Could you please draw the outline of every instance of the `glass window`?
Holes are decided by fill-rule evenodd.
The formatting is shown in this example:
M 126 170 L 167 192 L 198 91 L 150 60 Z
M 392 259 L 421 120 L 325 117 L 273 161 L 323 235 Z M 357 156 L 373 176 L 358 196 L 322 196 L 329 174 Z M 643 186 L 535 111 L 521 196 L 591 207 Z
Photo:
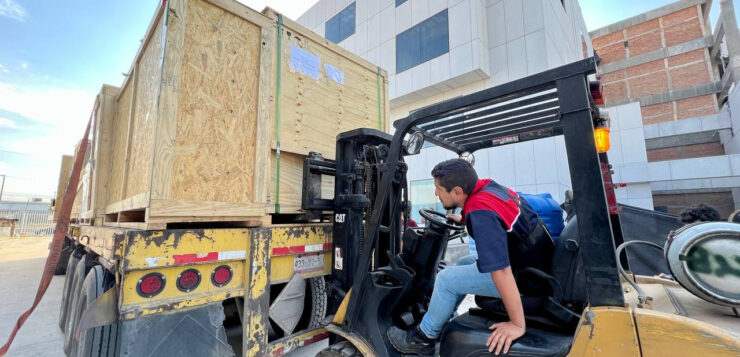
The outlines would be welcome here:
M 435 15 L 400 34 L 396 38 L 396 73 L 402 72 L 417 65 L 425 62 L 449 52 L 449 30 L 447 9 Z
M 411 210 L 411 217 L 421 226 L 423 226 L 419 210 L 423 208 L 429 208 L 439 212 L 446 212 L 439 200 L 434 193 L 435 188 L 433 179 L 427 179 L 425 180 L 410 181 L 410 200 L 412 205 Z
M 335 43 L 339 43 L 348 37 L 355 33 L 355 25 L 356 21 L 355 14 L 355 2 L 354 2 L 348 6 L 326 22 L 325 25 L 325 38 Z
M 395 6 L 397 7 L 406 2 L 408 0 L 396 0 L 395 2 Z
M 396 63 L 397 67 L 396 72 L 399 73 L 408 69 L 420 63 L 421 63 L 421 53 L 420 28 L 416 26 L 396 36 Z

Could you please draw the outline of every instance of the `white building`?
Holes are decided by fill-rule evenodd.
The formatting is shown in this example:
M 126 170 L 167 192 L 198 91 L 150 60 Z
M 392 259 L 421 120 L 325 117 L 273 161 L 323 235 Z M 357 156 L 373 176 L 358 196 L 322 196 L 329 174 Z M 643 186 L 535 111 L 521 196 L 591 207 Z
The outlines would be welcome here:
M 577 0 L 321 0 L 297 20 L 317 33 L 387 70 L 389 75 L 391 120 L 401 119 L 413 110 L 530 75 L 593 55 L 592 47 Z M 565 190 L 571 186 L 563 137 L 557 137 L 494 148 L 476 153 L 476 169 L 480 177 L 490 177 L 521 192 L 534 193 L 551 193 L 556 200 L 561 201 Z M 647 163 L 639 104 L 633 103 L 609 110 L 613 123 L 613 146 L 615 169 L 619 173 L 622 164 Z M 411 199 L 415 206 L 436 204 L 430 172 L 438 161 L 454 157 L 453 153 L 437 147 L 423 149 L 421 155 L 408 158 Z M 621 202 L 652 209 L 651 187 L 647 181 L 634 181 L 617 193 Z M 620 135 L 624 129 L 630 135 Z

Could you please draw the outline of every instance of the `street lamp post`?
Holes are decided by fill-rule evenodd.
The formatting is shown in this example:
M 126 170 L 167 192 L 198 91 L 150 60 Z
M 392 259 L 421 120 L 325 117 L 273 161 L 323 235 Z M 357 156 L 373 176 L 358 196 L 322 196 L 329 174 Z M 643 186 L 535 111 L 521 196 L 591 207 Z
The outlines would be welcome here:
M 0 204 L 2 201 L 2 197 L 6 175 L 2 174 L 4 175 L 1 175 L 0 176 L 2 176 L 2 184 L 0 184 Z

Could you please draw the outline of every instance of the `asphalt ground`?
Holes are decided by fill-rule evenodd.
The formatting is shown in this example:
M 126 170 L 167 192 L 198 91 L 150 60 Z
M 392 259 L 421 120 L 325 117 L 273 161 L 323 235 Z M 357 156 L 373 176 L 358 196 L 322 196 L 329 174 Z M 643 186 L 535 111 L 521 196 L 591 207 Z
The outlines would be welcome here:
M 41 276 L 48 251 L 49 238 L 0 238 L 0 293 L 0 345 L 4 344 L 16 322 L 19 316 L 31 306 L 35 296 Z M 57 325 L 62 291 L 65 276 L 55 276 L 40 303 L 17 334 L 7 356 L 38 356 L 63 357 L 63 334 Z

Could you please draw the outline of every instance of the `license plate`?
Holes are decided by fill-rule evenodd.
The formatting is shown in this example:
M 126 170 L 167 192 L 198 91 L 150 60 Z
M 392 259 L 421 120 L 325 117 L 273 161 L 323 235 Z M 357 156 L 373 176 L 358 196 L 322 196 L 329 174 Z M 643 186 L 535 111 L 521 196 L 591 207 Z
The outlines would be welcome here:
M 303 255 L 298 255 L 294 257 L 294 273 L 305 273 L 323 270 L 324 266 L 324 254 L 305 254 Z

